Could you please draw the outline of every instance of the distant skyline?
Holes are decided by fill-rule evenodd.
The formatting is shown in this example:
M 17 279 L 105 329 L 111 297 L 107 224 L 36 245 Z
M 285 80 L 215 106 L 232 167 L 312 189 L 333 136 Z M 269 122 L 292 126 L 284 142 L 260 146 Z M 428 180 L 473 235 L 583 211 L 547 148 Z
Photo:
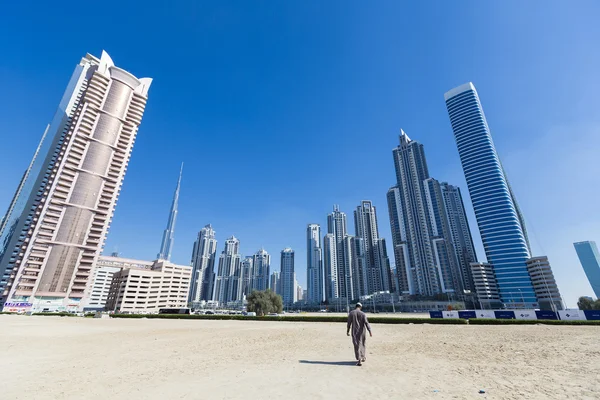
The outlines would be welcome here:
M 499 155 L 526 220 L 533 255 L 548 255 L 567 306 L 573 307 L 579 295 L 594 295 L 571 243 L 586 240 L 600 240 L 600 220 L 595 199 L 600 198 L 598 151 L 600 143 L 599 55 L 594 52 L 600 29 L 596 20 L 600 5 L 592 1 L 567 4 L 475 3 L 404 6 L 391 1 L 365 6 L 357 2 L 254 4 L 231 2 L 198 5 L 191 2 L 143 7 L 124 3 L 122 11 L 139 18 L 115 23 L 114 29 L 77 34 L 90 26 L 102 26 L 112 13 L 89 4 L 38 4 L 33 11 L 27 4 L 9 3 L 0 17 L 0 35 L 14 39 L 0 42 L 0 108 L 1 156 L 0 214 L 4 214 L 76 64 L 85 53 L 100 54 L 103 49 L 130 72 L 154 77 L 146 110 L 105 247 L 105 255 L 117 250 L 125 257 L 152 260 L 157 253 L 173 193 L 173 180 L 183 160 L 185 164 L 171 261 L 189 265 L 194 242 L 201 228 L 211 223 L 221 244 L 233 234 L 240 239 L 240 254 L 250 256 L 263 246 L 272 255 L 287 247 L 294 249 L 297 280 L 306 288 L 306 225 L 313 222 L 324 227 L 333 203 L 349 214 L 361 200 L 371 200 L 374 206 L 386 209 L 386 193 L 394 177 L 390 155 L 402 127 L 426 147 L 431 175 L 461 187 L 478 256 L 484 255 L 442 94 L 469 80 L 478 87 Z M 383 212 L 379 218 L 380 237 L 391 238 L 389 220 Z M 57 31 L 56 19 L 73 21 Z M 272 270 L 279 270 L 279 257 L 274 257 Z M 122 40 L 142 34 L 145 40 Z M 347 231 L 354 232 L 352 220 Z

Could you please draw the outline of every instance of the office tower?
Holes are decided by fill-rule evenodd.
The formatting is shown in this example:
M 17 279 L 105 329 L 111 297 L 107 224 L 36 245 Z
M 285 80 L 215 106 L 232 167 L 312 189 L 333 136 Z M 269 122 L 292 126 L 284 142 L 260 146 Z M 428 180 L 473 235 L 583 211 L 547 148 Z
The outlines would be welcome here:
M 48 301 L 67 304 L 79 304 L 85 295 L 92 268 L 102 249 L 113 214 L 144 110 L 151 78 L 139 79 L 115 65 L 105 51 L 100 59 L 88 54 L 75 69 L 52 122 L 25 179 L 19 190 L 4 223 L 5 227 L 1 233 L 0 282 L 2 299 L 33 303 L 33 310 L 37 310 L 39 304 Z
M 396 173 L 397 185 L 390 188 L 387 193 L 399 295 L 433 296 L 444 293 L 461 293 L 461 280 L 457 277 L 458 263 L 455 257 L 440 189 L 437 181 L 429 176 L 423 145 L 409 138 L 404 131 L 401 131 L 399 146 L 393 150 L 393 154 Z
M 255 253 L 253 260 L 253 276 L 252 289 L 254 290 L 263 291 L 269 289 L 270 267 L 270 256 L 267 251 L 262 248 Z
M 376 210 L 371 201 L 362 201 L 354 213 L 356 237 L 361 239 L 359 247 L 363 247 L 361 252 L 364 257 L 364 268 L 356 268 L 356 272 L 360 275 L 353 274 L 360 296 L 368 295 L 380 291 L 390 291 L 390 285 L 391 273 L 385 247 L 385 241 L 379 238 Z
M 563 309 L 562 297 L 561 296 L 548 259 L 546 256 L 531 257 L 526 262 L 527 267 L 537 299 L 538 299 L 540 309 L 551 310 L 555 311 Z
M 193 268 L 189 302 L 197 304 L 202 301 L 208 301 L 213 298 L 212 294 L 214 282 L 214 269 L 217 247 L 216 234 L 210 223 L 200 230 L 197 239 L 194 243 L 191 264 Z
M 588 280 L 596 297 L 600 299 L 600 255 L 596 243 L 593 241 L 585 241 L 581 242 L 573 243 L 581 264 L 586 274 Z
M 226 240 L 224 251 L 221 254 L 219 259 L 218 272 L 216 278 L 213 296 L 213 300 L 218 302 L 221 307 L 228 303 L 240 300 L 239 281 L 241 257 L 239 253 L 239 240 L 233 236 Z
M 521 302 L 532 308 L 537 306 L 537 298 L 525 263 L 531 256 L 523 219 L 518 207 L 495 148 L 487 122 L 475 87 L 470 82 L 449 91 L 445 94 L 445 100 L 470 194 L 488 262 L 493 266 L 499 289 L 500 297 L 503 303 Z
M 464 290 L 474 292 L 475 288 L 473 282 L 470 265 L 477 262 L 477 258 L 461 193 L 459 187 L 451 185 L 443 181 L 440 185 L 452 239 L 452 242 L 463 280 L 463 284 Z
M 499 296 L 498 286 L 492 265 L 488 263 L 471 263 L 470 266 L 473 283 L 479 304 L 481 309 L 498 309 L 502 307 L 502 303 Z
M 183 168 L 183 163 L 182 163 L 179 176 L 174 195 L 170 212 L 169 217 L 166 228 L 163 233 L 160 251 L 157 256 L 157 259 L 161 260 L 162 259 L 169 261 L 171 256 L 172 249 L 174 240 L 174 232 L 177 214 L 178 212 L 178 204 L 180 189 L 181 180 Z
M 270 290 L 279 295 L 281 295 L 281 281 L 280 272 L 276 271 L 271 274 L 270 281 Z
M 326 279 L 325 286 L 325 293 L 326 301 L 330 302 L 334 299 L 339 297 L 337 281 L 337 271 L 336 264 L 337 264 L 335 247 L 335 238 L 333 234 L 325 234 L 323 241 L 323 259 L 324 271 Z
M 281 272 L 280 270 L 281 294 L 284 305 L 292 305 L 295 301 L 295 281 L 294 258 L 294 252 L 291 248 L 287 248 L 281 251 Z
M 317 224 L 308 224 L 307 231 L 307 284 L 308 298 L 304 300 L 312 304 L 320 304 L 325 301 L 325 280 L 322 257 L 321 238 L 320 226 Z
M 114 274 L 112 280 L 106 305 L 106 309 L 110 311 L 132 313 L 155 313 L 164 308 L 186 308 L 192 272 L 191 266 L 178 265 L 160 259 L 153 262 L 149 269 L 125 268 Z M 156 288 L 149 292 L 147 288 Z
M 241 262 L 240 275 L 240 282 L 241 288 L 240 286 L 241 294 L 240 299 L 242 299 L 252 292 L 253 288 L 252 286 L 253 280 L 253 256 L 248 256 Z
M 353 292 L 352 288 L 350 255 L 345 250 L 344 240 L 347 235 L 347 223 L 346 214 L 340 211 L 338 206 L 334 206 L 333 212 L 328 215 L 328 235 L 333 235 L 330 237 L 326 236 L 325 241 L 334 240 L 325 244 L 329 245 L 331 254 L 325 260 L 326 274 L 330 283 L 329 296 L 330 299 L 346 299 L 351 302 Z

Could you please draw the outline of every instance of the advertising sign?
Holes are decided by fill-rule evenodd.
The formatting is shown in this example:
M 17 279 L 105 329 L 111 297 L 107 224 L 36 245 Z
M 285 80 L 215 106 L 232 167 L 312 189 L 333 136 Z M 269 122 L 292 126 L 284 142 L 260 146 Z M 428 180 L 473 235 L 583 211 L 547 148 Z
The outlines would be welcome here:
M 501 310 L 503 311 L 494 311 L 496 319 L 516 319 L 514 311 L 507 311 Z
M 516 319 L 525 320 L 534 320 L 538 319 L 535 310 L 531 310 L 527 309 L 528 310 L 515 310 L 514 312 Z
M 538 310 L 536 311 L 537 319 L 553 320 L 557 320 L 558 319 L 557 315 L 554 311 L 544 310 Z
M 430 311 L 430 318 L 443 318 L 443 313 L 440 311 Z
M 444 311 L 443 314 L 443 318 L 459 318 L 459 316 L 458 311 Z
M 491 319 L 495 319 L 496 318 L 495 313 L 494 311 L 490 310 L 477 310 L 476 315 L 477 318 Z
M 583 311 L 585 315 L 587 320 L 600 320 L 600 310 L 585 310 Z
M 6 312 L 26 312 L 31 311 L 32 305 L 32 303 L 20 302 L 6 302 L 3 307 L 3 311 Z
M 476 311 L 466 310 L 464 311 L 458 311 L 459 318 L 466 319 L 477 318 Z
M 575 309 L 577 310 L 559 310 L 558 313 L 561 320 L 586 320 L 586 316 L 582 310 Z

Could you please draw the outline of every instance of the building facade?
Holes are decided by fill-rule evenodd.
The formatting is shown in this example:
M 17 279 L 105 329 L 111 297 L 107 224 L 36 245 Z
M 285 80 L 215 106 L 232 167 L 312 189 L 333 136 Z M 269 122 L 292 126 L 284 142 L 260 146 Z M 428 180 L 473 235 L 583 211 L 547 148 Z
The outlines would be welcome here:
M 324 258 L 325 273 L 328 281 L 327 294 L 328 299 L 336 299 L 343 298 L 351 301 L 353 293 L 351 274 L 351 267 L 350 254 L 347 254 L 347 247 L 344 242 L 347 235 L 347 221 L 346 214 L 340 211 L 338 206 L 334 206 L 333 212 L 328 215 L 328 222 L 327 226 L 328 232 L 324 239 L 324 247 L 328 246 L 326 252 L 328 253 Z
M 240 300 L 246 297 L 253 291 L 253 263 L 254 257 L 250 256 L 246 256 L 241 262 L 240 273 L 240 281 L 241 289 Z
M 600 299 L 600 255 L 596 243 L 593 241 L 586 241 L 574 243 L 574 246 L 581 264 L 585 272 L 596 298 Z
M 94 275 L 88 297 L 84 303 L 84 311 L 92 310 L 96 310 L 100 311 L 105 309 L 112 281 L 113 275 L 125 268 L 147 269 L 151 269 L 153 262 L 123 258 L 116 256 L 106 256 L 100 255 L 94 269 Z M 60 309 L 55 309 L 51 307 L 46 307 L 50 311 L 65 311 Z
M 263 248 L 257 251 L 253 257 L 253 271 L 252 290 L 262 291 L 266 290 L 270 287 L 269 283 L 270 275 L 270 256 L 266 250 Z
M 87 54 L 76 68 L 42 145 L 26 180 L 20 189 L 1 235 L 0 284 L 3 300 L 30 302 L 34 311 L 38 308 L 37 304 L 51 301 L 81 308 L 92 273 L 92 269 L 103 247 L 145 107 L 151 78 L 138 79 L 128 72 L 116 66 L 105 51 L 100 59 Z
M 355 257 L 358 264 L 355 276 L 355 285 L 357 288 L 358 297 L 381 291 L 389 291 L 391 287 L 390 283 L 391 277 L 391 273 L 389 259 L 387 259 L 387 249 L 385 249 L 385 241 L 379 237 L 376 209 L 371 201 L 365 200 L 357 207 L 354 213 L 356 237 L 360 238 Z M 358 258 L 363 258 L 363 260 L 358 260 Z
M 452 243 L 463 280 L 462 284 L 464 289 L 471 292 L 475 292 L 470 265 L 477 262 L 477 258 L 467 217 L 460 189 L 459 187 L 451 185 L 446 182 L 442 182 L 440 186 L 442 194 L 447 218 L 452 239 Z
M 412 295 L 430 297 L 436 295 L 458 293 L 462 291 L 458 263 L 455 256 L 440 188 L 438 182 L 429 176 L 423 145 L 409 138 L 405 132 L 401 131 L 399 146 L 393 150 L 397 184 L 390 189 L 387 194 L 395 261 L 398 295 Z
M 187 308 L 188 296 L 192 273 L 192 268 L 188 266 L 176 265 L 164 260 L 156 260 L 149 269 L 126 268 L 114 273 L 106 305 L 106 310 L 121 313 L 158 313 L 161 308 Z
M 502 303 L 500 297 L 497 283 L 492 265 L 488 263 L 473 263 L 469 266 L 471 267 L 471 272 L 476 294 L 481 309 L 498 309 L 502 308 Z
M 539 305 L 540 309 L 545 310 L 550 310 L 555 311 L 564 309 L 563 302 L 553 273 L 547 256 L 539 256 L 530 258 L 526 262 L 527 267 Z
M 281 295 L 281 279 L 280 272 L 276 271 L 275 271 L 271 274 L 270 279 L 270 290 L 279 295 Z
M 170 212 L 169 217 L 166 228 L 163 233 L 160 250 L 157 256 L 157 259 L 163 259 L 169 261 L 171 256 L 172 249 L 174 241 L 174 237 L 175 225 L 178 212 L 178 204 L 181 182 L 183 168 L 183 164 L 182 164 L 172 203 Z
M 192 267 L 192 278 L 189 302 L 196 303 L 212 300 L 214 282 L 215 276 L 214 269 L 216 257 L 217 246 L 216 233 L 210 224 L 201 229 L 195 242 L 193 248 L 191 263 Z
M 226 240 L 224 252 L 221 253 L 219 260 L 218 271 L 216 278 L 213 296 L 213 300 L 217 301 L 221 307 L 231 303 L 241 300 L 241 288 L 239 280 L 241 271 L 241 257 L 239 253 L 239 240 L 233 236 Z
M 316 224 L 308 224 L 307 231 L 307 287 L 308 297 L 305 301 L 312 304 L 320 304 L 325 301 L 325 285 L 326 279 L 324 273 L 321 243 L 321 234 L 320 225 Z
M 445 100 L 460 157 L 488 262 L 493 266 L 502 303 L 521 302 L 528 308 L 536 308 L 539 304 L 527 268 L 526 262 L 531 256 L 524 223 L 515 198 L 509 185 L 494 145 L 478 94 L 473 84 L 469 82 L 445 93 Z
M 291 248 L 287 248 L 281 251 L 281 270 L 280 274 L 281 290 L 281 294 L 284 305 L 292 305 L 295 303 L 296 295 L 296 282 L 294 260 L 295 252 Z

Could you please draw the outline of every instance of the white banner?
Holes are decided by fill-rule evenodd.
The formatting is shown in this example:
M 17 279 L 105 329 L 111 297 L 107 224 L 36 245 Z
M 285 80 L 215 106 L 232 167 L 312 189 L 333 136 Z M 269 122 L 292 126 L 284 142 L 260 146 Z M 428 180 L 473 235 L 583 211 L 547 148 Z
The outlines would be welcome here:
M 535 312 L 535 310 L 527 309 L 525 310 L 514 310 L 515 315 L 516 319 L 523 320 L 537 320 L 537 316 Z
M 444 311 L 443 314 L 443 318 L 459 318 L 458 311 Z
M 494 319 L 495 319 L 495 314 L 493 310 L 477 310 L 476 313 L 477 318 Z
M 586 318 L 585 313 L 581 310 L 576 309 L 574 310 L 559 310 L 558 313 L 561 320 L 586 320 Z

